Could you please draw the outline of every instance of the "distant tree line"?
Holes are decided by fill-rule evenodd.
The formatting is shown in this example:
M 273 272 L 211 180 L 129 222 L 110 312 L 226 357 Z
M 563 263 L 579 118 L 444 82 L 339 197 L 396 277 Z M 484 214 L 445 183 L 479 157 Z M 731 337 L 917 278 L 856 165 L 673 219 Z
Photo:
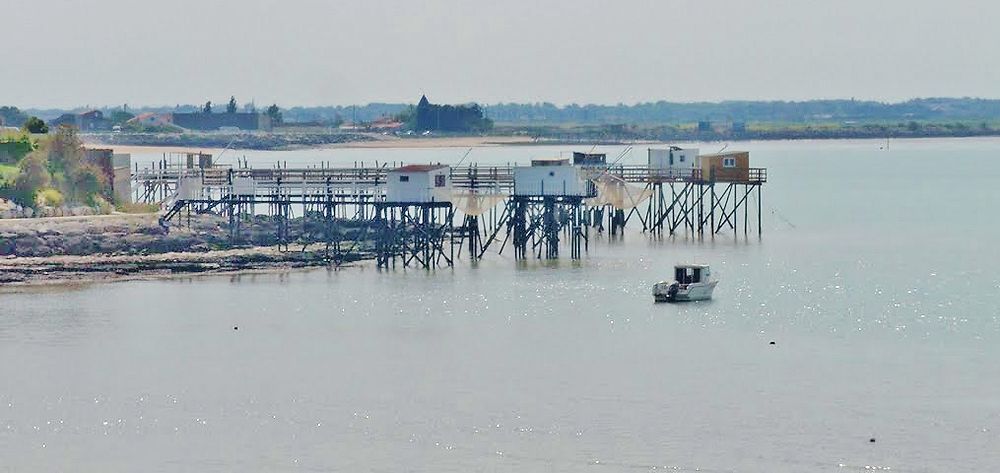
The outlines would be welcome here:
M 16 127 L 20 128 L 28 119 L 29 115 L 13 106 L 0 106 L 0 122 L 9 127 Z
M 809 122 L 814 121 L 957 120 L 1000 119 L 1000 100 L 931 98 L 895 103 L 849 100 L 819 100 L 795 102 L 779 101 L 738 101 L 683 103 L 661 101 L 628 105 L 582 105 L 572 104 L 560 107 L 550 103 L 520 104 L 496 104 L 488 107 L 488 116 L 496 122 L 515 123 L 567 123 L 590 124 L 622 123 L 635 124 L 668 123 L 688 123 L 700 121 Z
M 550 103 L 503 103 L 478 107 L 484 120 L 513 124 L 676 124 L 703 121 L 726 121 L 788 123 L 843 121 L 873 122 L 878 121 L 938 121 L 1000 120 L 1000 100 L 965 98 L 925 98 L 896 103 L 855 100 L 768 101 L 735 101 L 687 103 L 662 101 L 625 105 L 572 104 L 560 106 Z M 284 123 L 316 123 L 334 125 L 343 122 L 369 122 L 382 118 L 404 115 L 409 118 L 414 105 L 400 103 L 372 103 L 365 105 L 302 107 L 293 107 L 279 110 Z M 48 120 L 64 113 L 86 111 L 82 108 L 71 110 L 21 110 L 8 106 L 0 108 L 0 115 L 8 126 L 19 127 L 32 115 Z M 208 102 L 203 105 L 178 105 L 171 107 L 147 107 L 131 112 L 211 112 L 212 104 Z M 235 111 L 235 98 L 231 98 L 226 111 Z M 116 107 L 101 109 L 107 114 L 122 110 Z M 253 104 L 245 104 L 242 111 L 253 111 Z
M 492 121 L 486 118 L 482 110 L 478 104 L 459 105 L 447 105 L 431 104 L 424 95 L 415 108 L 409 109 L 398 115 L 398 119 L 405 122 L 407 128 L 418 131 L 472 132 L 482 132 L 490 130 L 493 125 Z

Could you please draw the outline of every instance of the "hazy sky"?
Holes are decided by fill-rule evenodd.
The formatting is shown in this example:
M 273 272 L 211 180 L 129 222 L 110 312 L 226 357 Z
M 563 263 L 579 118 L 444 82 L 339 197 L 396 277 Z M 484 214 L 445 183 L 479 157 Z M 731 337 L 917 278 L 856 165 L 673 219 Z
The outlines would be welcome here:
M 320 0 L 49 0 L 8 5 L 2 0 L 0 79 L 0 104 L 39 107 L 126 104 L 167 105 L 254 98 L 257 104 L 306 105 L 415 101 L 424 92 L 435 102 L 501 102 L 608 103 L 670 100 L 860 98 L 896 101 L 919 96 L 955 96 L 1000 97 L 1000 1 L 841 0 L 729 1 L 695 0 L 623 1 L 473 0 L 340 1 Z

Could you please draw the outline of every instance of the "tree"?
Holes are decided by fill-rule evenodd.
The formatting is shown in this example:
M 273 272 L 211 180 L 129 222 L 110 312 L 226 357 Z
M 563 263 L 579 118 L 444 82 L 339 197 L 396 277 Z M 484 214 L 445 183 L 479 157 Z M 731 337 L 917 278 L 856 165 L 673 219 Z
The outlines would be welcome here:
M 19 164 L 19 170 L 14 180 L 14 189 L 16 193 L 17 200 L 23 205 L 33 207 L 35 203 L 35 196 L 38 191 L 49 186 L 52 182 L 52 178 L 48 168 L 48 163 L 46 151 L 41 150 L 36 150 L 25 157 Z
M 30 133 L 35 134 L 43 134 L 48 133 L 49 129 L 48 125 L 43 121 L 37 117 L 31 115 L 23 125 L 22 129 Z
M 283 118 L 281 112 L 279 108 L 276 104 L 273 104 L 266 109 L 266 113 L 271 119 L 273 124 L 278 124 L 282 123 Z
M 81 142 L 74 127 L 60 126 L 56 131 L 43 139 L 41 147 L 22 159 L 14 184 L 15 190 L 23 205 L 34 205 L 36 196 L 44 189 L 54 188 L 70 202 L 94 204 L 98 196 L 109 193 L 109 178 L 96 163 L 88 162 Z
M 232 114 L 236 113 L 237 109 L 237 104 L 236 100 L 234 96 L 231 96 L 226 109 L 227 113 Z
M 80 163 L 67 178 L 67 187 L 70 192 L 70 198 L 77 202 L 83 202 L 93 205 L 95 202 L 95 197 L 99 196 L 108 187 L 107 177 L 95 163 Z
M 112 123 L 117 125 L 121 125 L 135 117 L 135 115 L 129 112 L 122 110 L 116 110 L 111 113 L 110 119 Z
M 21 127 L 29 117 L 23 112 L 16 107 L 10 106 L 0 106 L 0 123 L 1 123 L 7 126 L 12 126 Z
M 212 112 L 212 103 L 211 101 L 207 101 L 203 107 L 202 112 L 206 114 L 211 114 Z

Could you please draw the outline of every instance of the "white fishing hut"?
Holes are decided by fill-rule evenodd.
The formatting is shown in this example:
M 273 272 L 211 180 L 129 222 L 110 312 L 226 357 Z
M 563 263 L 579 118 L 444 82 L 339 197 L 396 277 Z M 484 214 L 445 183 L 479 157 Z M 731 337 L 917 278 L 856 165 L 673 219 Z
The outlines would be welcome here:
M 652 148 L 648 149 L 648 164 L 650 171 L 662 177 L 675 178 L 690 178 L 700 171 L 701 167 L 700 161 L 699 150 L 694 148 L 686 149 L 674 146 L 667 149 L 656 149 Z
M 449 202 L 452 189 L 452 185 L 449 165 L 408 165 L 388 171 L 386 187 L 386 201 L 392 203 L 416 203 Z
M 580 167 L 569 165 L 569 158 L 537 158 L 532 160 L 530 167 L 524 166 L 515 167 L 513 171 L 514 181 L 514 196 L 571 196 L 587 197 L 592 195 L 592 186 L 582 173 Z

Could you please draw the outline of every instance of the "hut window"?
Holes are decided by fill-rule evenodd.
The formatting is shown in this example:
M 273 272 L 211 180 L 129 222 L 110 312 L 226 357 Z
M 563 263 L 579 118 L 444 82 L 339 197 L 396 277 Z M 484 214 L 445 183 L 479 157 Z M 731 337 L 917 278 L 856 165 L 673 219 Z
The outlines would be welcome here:
M 410 178 L 408 177 L 410 176 L 402 175 L 400 176 L 399 177 L 399 182 L 409 182 Z
M 736 162 L 735 158 L 724 158 L 723 163 L 724 167 L 729 168 L 735 168 L 736 166 Z
M 446 176 L 442 174 L 438 175 L 435 175 L 435 187 L 444 187 L 446 184 Z
M 679 160 L 682 164 L 685 160 L 685 156 L 684 155 L 680 155 L 679 158 Z

